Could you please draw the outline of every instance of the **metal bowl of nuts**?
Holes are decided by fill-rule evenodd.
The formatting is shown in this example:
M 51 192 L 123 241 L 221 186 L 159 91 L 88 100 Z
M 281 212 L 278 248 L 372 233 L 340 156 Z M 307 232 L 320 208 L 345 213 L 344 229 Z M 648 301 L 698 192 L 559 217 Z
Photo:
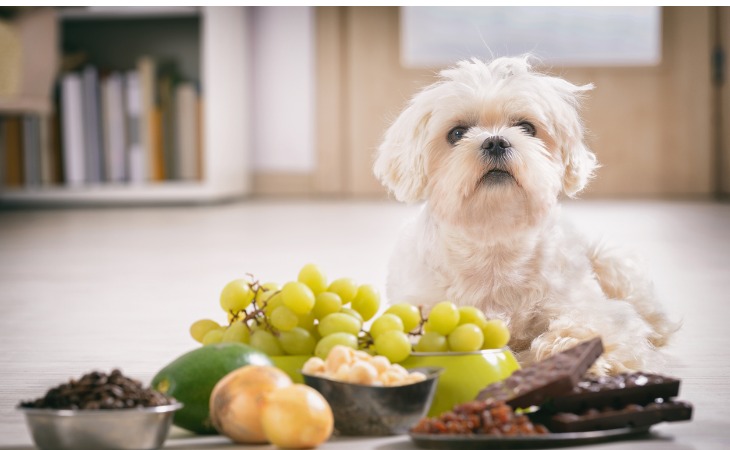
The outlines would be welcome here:
M 303 366 L 302 373 L 305 383 L 320 392 L 330 405 L 334 418 L 334 426 L 338 434 L 354 436 L 375 436 L 404 434 L 427 414 L 434 396 L 441 368 L 427 367 L 418 368 L 408 371 L 398 364 L 391 364 L 382 356 L 371 357 L 364 352 L 341 347 L 335 347 L 325 361 L 313 357 Z
M 28 427 L 36 446 L 43 450 L 153 450 L 161 447 L 167 437 L 175 411 L 182 408 L 182 404 L 150 389 L 143 389 L 140 383 L 123 376 L 117 369 L 110 374 L 93 372 L 49 390 L 45 396 L 33 401 L 23 402 L 16 408 L 25 415 Z

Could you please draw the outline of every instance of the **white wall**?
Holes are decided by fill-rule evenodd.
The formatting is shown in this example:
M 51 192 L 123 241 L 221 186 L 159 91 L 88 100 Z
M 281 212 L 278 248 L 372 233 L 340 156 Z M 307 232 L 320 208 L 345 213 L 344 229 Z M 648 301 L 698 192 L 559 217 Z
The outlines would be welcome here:
M 541 62 L 551 65 L 572 66 L 612 66 L 655 65 L 661 63 L 661 6 L 592 6 L 512 6 L 401 6 L 401 59 L 405 67 L 439 67 L 453 64 L 458 60 L 479 56 L 485 58 L 501 56 L 514 56 L 530 53 L 538 56 Z
M 253 42 L 252 119 L 253 168 L 257 172 L 312 172 L 315 167 L 315 77 L 314 7 L 253 7 L 251 12 Z

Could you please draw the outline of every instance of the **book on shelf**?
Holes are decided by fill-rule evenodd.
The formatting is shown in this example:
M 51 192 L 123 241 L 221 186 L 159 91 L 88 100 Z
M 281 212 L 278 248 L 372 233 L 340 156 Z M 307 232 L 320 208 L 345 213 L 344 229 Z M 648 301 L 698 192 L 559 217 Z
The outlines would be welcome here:
M 152 57 L 144 56 L 137 61 L 137 68 L 139 76 L 141 99 L 141 135 L 144 152 L 147 157 L 147 178 L 152 181 L 160 181 L 164 179 L 164 167 L 161 163 L 164 159 L 162 149 L 159 145 L 160 141 L 158 137 L 160 130 L 158 130 L 157 93 L 156 78 L 157 80 L 157 66 L 156 62 Z
M 51 185 L 57 182 L 55 170 L 56 161 L 57 157 L 52 136 L 53 131 L 55 114 L 52 113 L 47 116 L 38 116 L 38 134 L 40 157 L 41 185 Z
M 151 147 L 149 156 L 153 170 L 150 176 L 151 181 L 161 181 L 167 178 L 165 171 L 164 156 L 164 138 L 162 120 L 162 112 L 160 107 L 155 104 L 147 113 L 149 140 Z
M 82 73 L 83 95 L 83 102 L 84 134 L 86 156 L 85 161 L 85 173 L 86 181 L 92 183 L 99 183 L 105 180 L 104 165 L 104 152 L 101 125 L 101 120 L 99 96 L 99 91 L 98 72 L 96 67 L 89 65 L 84 68 Z
M 34 115 L 24 115 L 22 121 L 22 135 L 23 163 L 25 186 L 40 186 L 42 175 L 41 164 L 40 129 L 39 118 Z
M 200 135 L 198 111 L 199 111 L 197 91 L 193 83 L 185 82 L 180 84 L 176 87 L 175 94 L 176 115 L 175 119 L 176 125 L 176 137 L 178 161 L 178 175 L 181 180 L 194 180 L 199 179 L 199 157 Z
M 52 123 L 51 117 L 45 114 L 31 113 L 11 114 L 0 115 L 0 188 L 9 188 L 38 187 L 56 182 L 59 177 L 55 177 L 54 166 L 59 158 L 55 156 L 50 134 Z
M 86 141 L 84 131 L 83 92 L 81 74 L 70 72 L 63 75 L 61 82 L 61 90 L 60 107 L 63 163 L 65 180 L 68 185 L 75 186 L 84 184 L 86 179 Z
M 147 161 L 142 140 L 142 98 L 139 74 L 137 70 L 132 70 L 124 73 L 125 120 L 126 124 L 125 142 L 127 167 L 128 167 L 127 180 L 131 183 L 136 184 L 145 182 L 147 179 Z
M 123 182 L 127 177 L 127 163 L 125 155 L 126 128 L 124 98 L 124 76 L 119 72 L 113 72 L 101 81 L 101 106 L 103 127 L 105 172 L 107 181 L 116 183 Z
M 60 112 L 54 111 L 49 119 L 48 131 L 49 143 L 49 148 L 51 163 L 50 169 L 51 173 L 51 177 L 50 184 L 58 185 L 64 183 L 64 158 L 62 153 L 63 149 L 61 131 L 61 127 Z
M 19 187 L 23 185 L 24 181 L 23 156 L 22 143 L 22 121 L 21 117 L 15 116 L 6 116 L 3 119 L 2 133 L 3 131 L 3 146 L 4 160 L 3 158 L 4 171 L 3 175 L 5 187 Z
M 177 77 L 177 72 L 174 66 L 167 65 L 161 67 L 158 76 L 158 99 L 161 118 L 162 145 L 163 161 L 163 172 L 166 179 L 174 180 L 179 178 L 179 160 L 177 136 L 175 130 L 176 107 L 175 86 L 178 82 Z

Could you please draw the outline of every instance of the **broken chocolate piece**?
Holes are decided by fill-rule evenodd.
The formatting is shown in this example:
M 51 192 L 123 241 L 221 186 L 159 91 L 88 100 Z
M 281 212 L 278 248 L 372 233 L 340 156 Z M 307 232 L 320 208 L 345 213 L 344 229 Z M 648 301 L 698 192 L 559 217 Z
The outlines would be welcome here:
M 546 400 L 569 393 L 578 383 L 585 372 L 603 352 L 603 346 L 600 338 L 596 337 L 527 367 L 516 371 L 505 380 L 489 385 L 478 394 L 477 399 L 484 401 L 491 399 L 497 401 L 502 400 L 514 408 L 523 408 L 542 405 Z

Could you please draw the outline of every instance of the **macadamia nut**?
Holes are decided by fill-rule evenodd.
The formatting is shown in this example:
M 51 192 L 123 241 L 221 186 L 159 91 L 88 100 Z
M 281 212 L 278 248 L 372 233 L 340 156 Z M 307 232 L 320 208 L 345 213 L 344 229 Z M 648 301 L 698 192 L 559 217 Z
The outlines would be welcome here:
M 325 360 L 315 357 L 310 358 L 303 366 L 302 372 L 306 374 L 320 376 L 338 381 L 375 386 L 394 386 L 414 383 L 425 380 L 426 376 L 419 372 L 409 372 L 398 364 L 391 364 L 387 358 L 379 355 L 373 356 L 363 351 L 358 351 L 345 346 L 335 346 Z

